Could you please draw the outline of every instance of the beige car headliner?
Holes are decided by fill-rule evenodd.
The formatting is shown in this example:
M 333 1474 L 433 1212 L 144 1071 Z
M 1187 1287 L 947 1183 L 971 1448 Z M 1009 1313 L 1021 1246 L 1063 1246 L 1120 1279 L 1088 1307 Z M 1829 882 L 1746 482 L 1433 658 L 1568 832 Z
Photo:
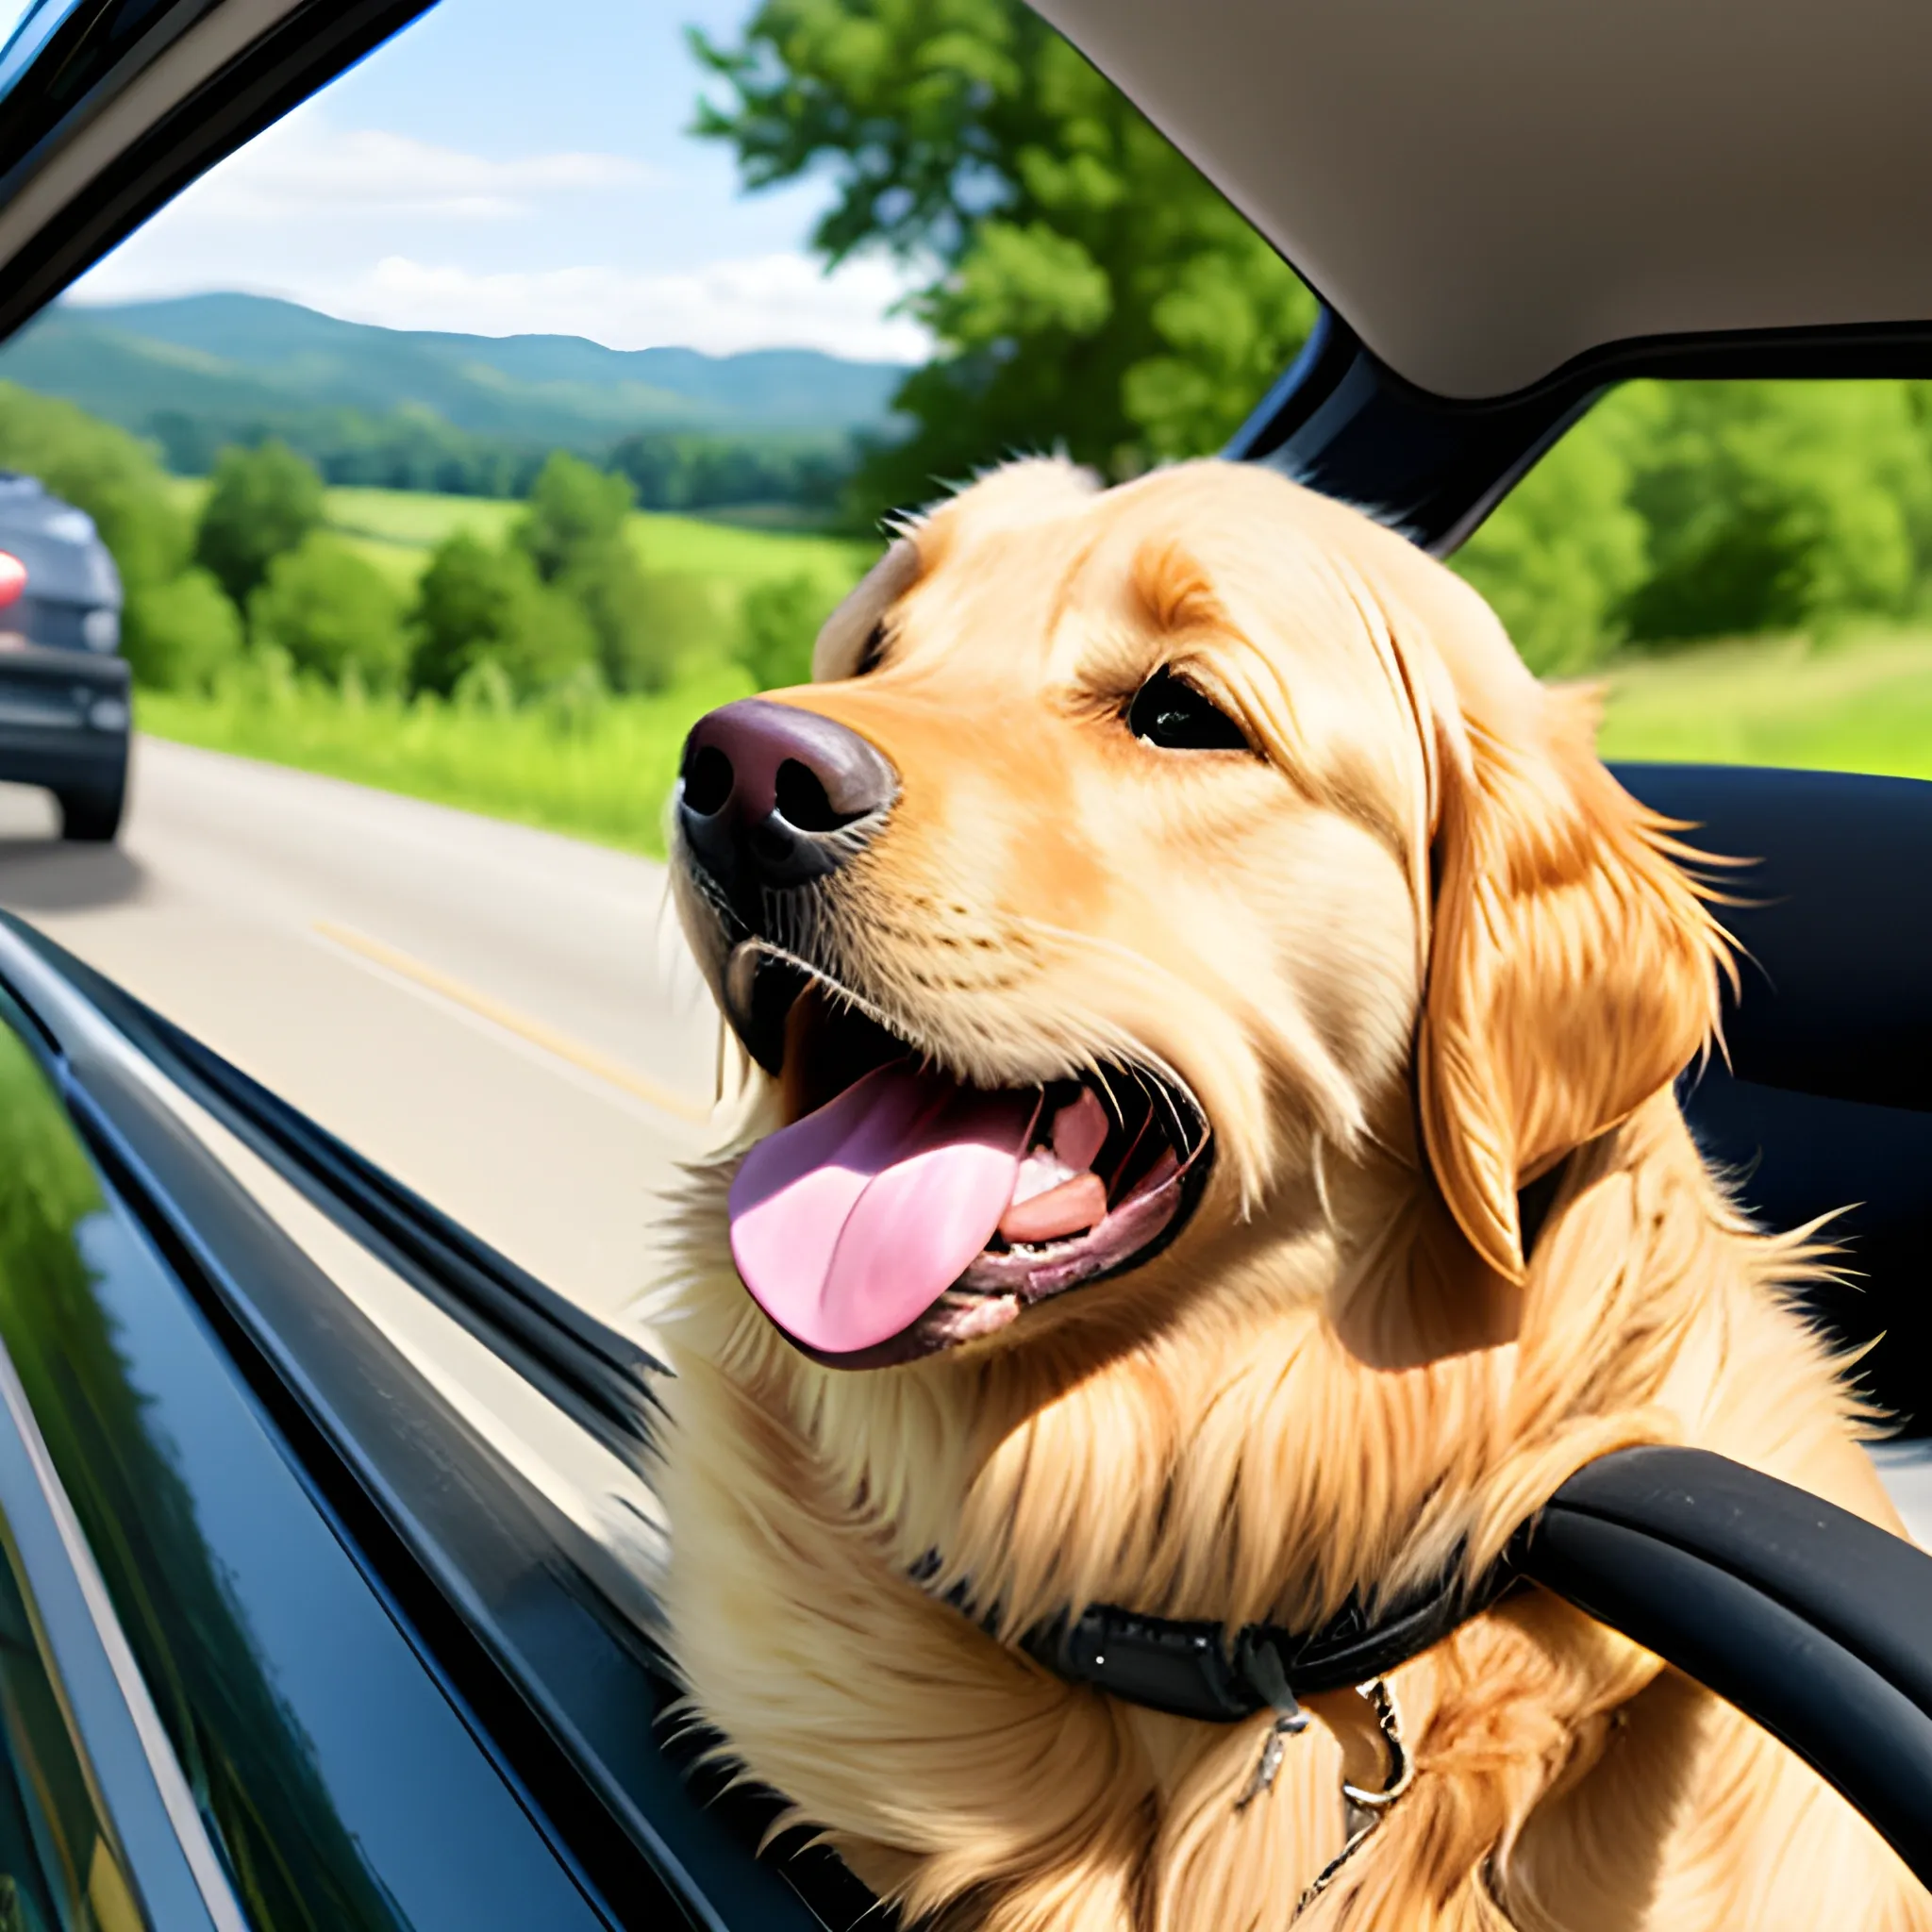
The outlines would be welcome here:
M 1496 395 L 1527 386 L 1572 358 L 1615 341 L 1678 333 L 1932 319 L 1932 0 L 1035 0 L 1038 9 L 1113 79 L 1284 254 L 1374 351 L 1409 381 L 1453 398 Z

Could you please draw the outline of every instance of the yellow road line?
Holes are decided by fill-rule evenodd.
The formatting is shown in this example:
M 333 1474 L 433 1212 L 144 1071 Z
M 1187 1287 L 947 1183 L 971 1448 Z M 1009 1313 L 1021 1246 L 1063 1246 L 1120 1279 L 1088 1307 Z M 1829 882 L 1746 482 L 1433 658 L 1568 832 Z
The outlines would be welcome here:
M 659 1109 L 699 1124 L 709 1119 L 709 1109 L 682 1096 L 542 1023 L 513 1008 L 397 949 L 353 929 L 326 921 L 314 921 L 312 930 L 325 939 L 428 990 Z

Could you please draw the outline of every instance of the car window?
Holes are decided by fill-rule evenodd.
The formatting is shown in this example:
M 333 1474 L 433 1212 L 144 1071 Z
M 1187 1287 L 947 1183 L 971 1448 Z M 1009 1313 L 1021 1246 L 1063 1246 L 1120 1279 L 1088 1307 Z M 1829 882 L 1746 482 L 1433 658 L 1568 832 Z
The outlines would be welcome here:
M 686 729 L 719 702 L 805 678 L 818 623 L 881 551 L 881 520 L 1015 450 L 1058 448 L 1115 477 L 1220 445 L 1298 347 L 1315 313 L 1304 286 L 1120 95 L 1021 5 L 996 0 L 937 42 L 928 8 L 893 15 L 856 69 L 838 36 L 870 8 L 573 0 L 537 11 L 500 0 L 447 0 L 197 183 L 0 351 L 0 543 L 25 561 L 26 590 L 1 609 L 0 731 L 65 720 L 110 743 L 128 691 L 75 680 L 131 666 L 136 731 L 128 803 L 88 776 L 0 794 L 0 899 L 585 1307 L 616 1316 L 646 1281 L 655 1191 L 699 1141 L 716 1089 L 718 1031 L 665 908 L 661 816 Z
M 1615 390 L 1567 433 L 1462 549 L 1455 565 L 1496 605 L 1531 666 L 1549 675 L 1601 677 L 1608 692 L 1602 747 L 1609 758 L 1797 766 L 1919 776 L 1932 774 L 1932 384 L 1913 381 L 1642 381 Z

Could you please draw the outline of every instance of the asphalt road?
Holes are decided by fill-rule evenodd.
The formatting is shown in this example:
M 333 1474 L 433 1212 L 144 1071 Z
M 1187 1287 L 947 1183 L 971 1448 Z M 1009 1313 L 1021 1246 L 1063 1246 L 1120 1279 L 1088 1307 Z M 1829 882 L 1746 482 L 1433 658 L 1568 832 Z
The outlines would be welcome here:
M 667 910 L 663 867 L 576 841 L 292 771 L 155 741 L 139 742 L 129 819 L 116 847 L 63 846 L 42 794 L 0 785 L 0 902 L 215 1047 L 556 1287 L 601 1312 L 616 1314 L 648 1280 L 657 1192 L 700 1141 L 714 1077 L 716 1025 Z

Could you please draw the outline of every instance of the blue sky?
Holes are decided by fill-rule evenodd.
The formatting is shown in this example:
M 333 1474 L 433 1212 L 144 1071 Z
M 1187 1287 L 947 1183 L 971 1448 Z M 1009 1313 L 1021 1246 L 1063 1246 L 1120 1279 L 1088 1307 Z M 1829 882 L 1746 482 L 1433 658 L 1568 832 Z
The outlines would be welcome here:
M 807 251 L 807 237 L 828 194 L 823 182 L 741 195 L 729 151 L 685 135 L 703 75 L 683 43 L 687 23 L 729 37 L 752 9 L 750 0 L 445 0 L 325 92 L 189 190 L 76 287 L 75 298 L 98 302 L 227 288 L 284 295 L 338 315 L 396 326 L 582 334 L 622 348 L 679 341 L 716 352 L 794 343 L 856 357 L 920 358 L 925 343 L 915 325 L 887 312 L 906 286 L 904 273 L 884 259 L 859 259 L 828 279 Z

